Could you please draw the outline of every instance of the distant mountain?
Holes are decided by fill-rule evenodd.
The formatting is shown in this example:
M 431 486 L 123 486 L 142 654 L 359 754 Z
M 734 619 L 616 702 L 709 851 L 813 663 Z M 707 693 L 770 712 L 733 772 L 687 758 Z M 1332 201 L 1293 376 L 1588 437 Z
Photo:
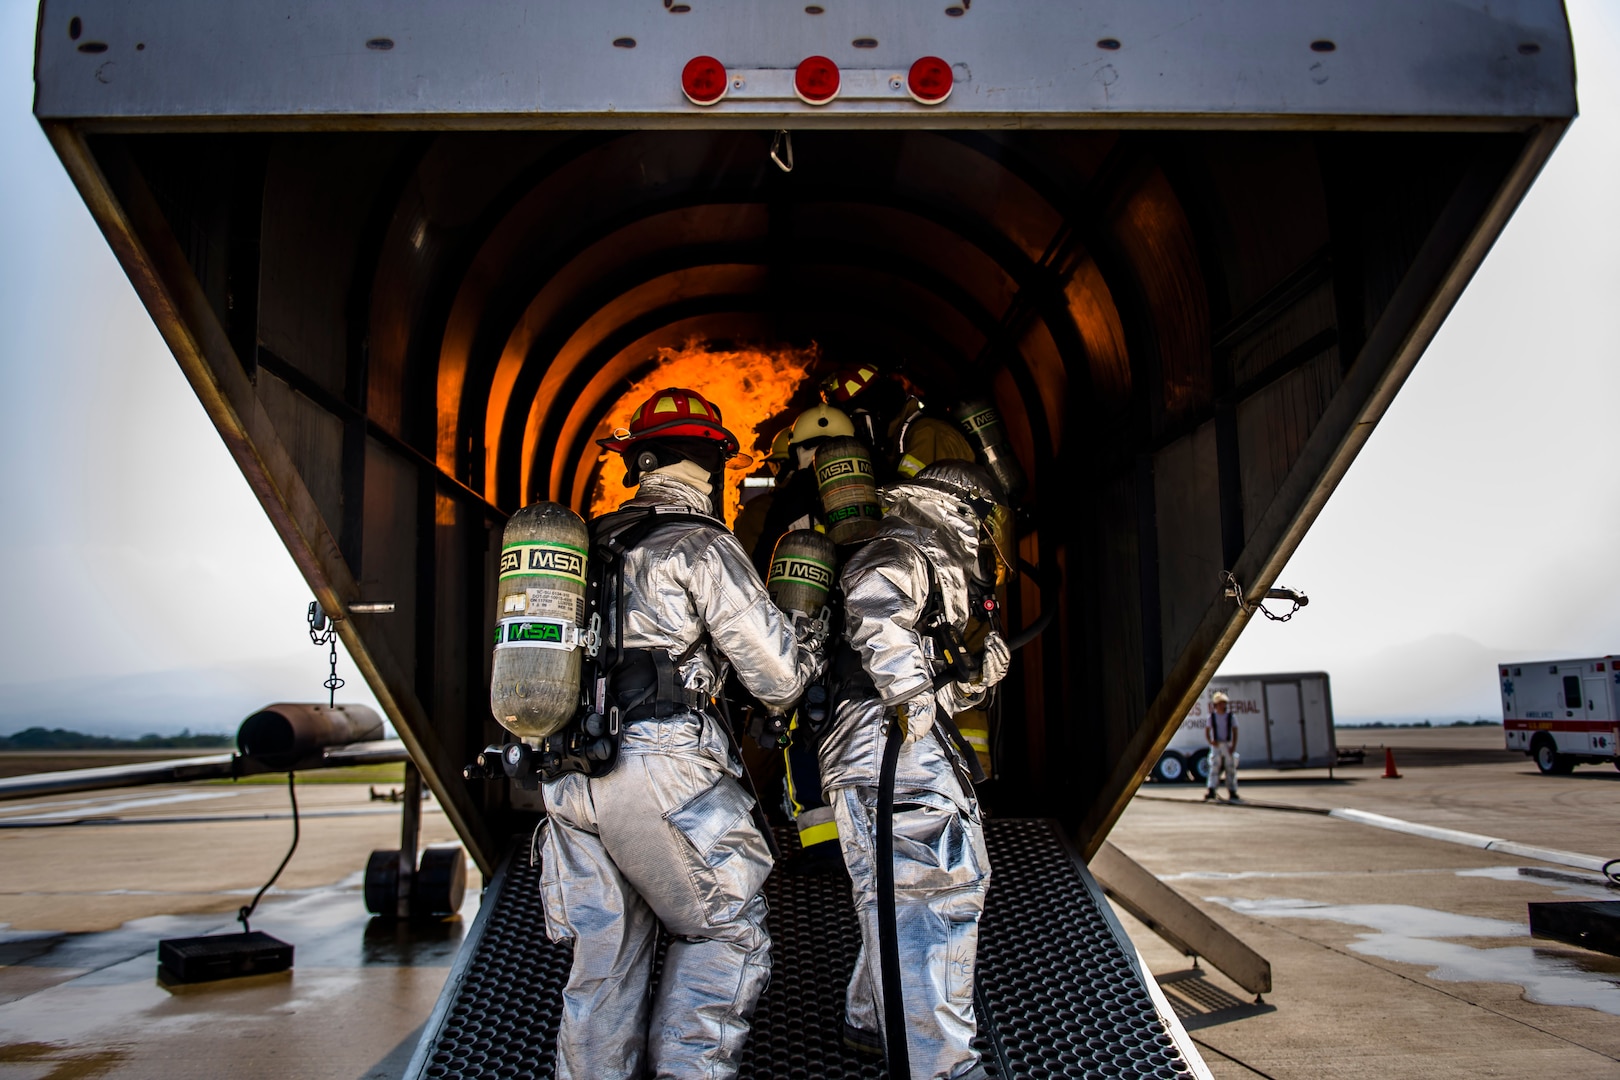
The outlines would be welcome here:
M 153 733 L 168 737 L 183 731 L 234 733 L 241 720 L 269 703 L 293 701 L 325 701 L 326 693 L 321 684 L 325 667 L 317 661 L 307 665 L 241 669 L 212 669 L 168 671 L 98 679 L 92 677 L 0 686 L 0 735 L 11 735 L 31 728 L 60 729 L 97 736 L 134 739 Z M 338 694 L 338 700 L 375 705 L 369 689 L 352 670 L 340 672 L 349 682 Z
M 86 750 L 231 748 L 235 745 L 234 736 L 222 733 L 192 735 L 187 729 L 174 736 L 144 735 L 137 739 L 128 739 L 89 735 L 74 731 L 33 727 L 9 736 L 0 736 L 0 750 L 18 751 L 49 750 Z

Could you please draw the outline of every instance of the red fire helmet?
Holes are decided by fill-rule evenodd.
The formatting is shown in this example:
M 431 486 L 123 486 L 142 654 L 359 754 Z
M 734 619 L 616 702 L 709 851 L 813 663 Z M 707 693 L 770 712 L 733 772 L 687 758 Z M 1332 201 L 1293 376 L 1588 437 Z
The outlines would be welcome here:
M 722 444 L 727 455 L 735 455 L 741 447 L 738 438 L 722 425 L 720 410 L 695 391 L 682 388 L 666 388 L 655 393 L 638 409 L 627 430 L 616 431 L 612 437 L 598 440 L 599 444 L 610 451 L 627 453 L 642 441 L 655 438 L 688 437 L 710 439 Z
M 882 373 L 872 364 L 864 364 L 859 366 L 839 369 L 826 379 L 822 385 L 822 396 L 827 403 L 835 405 L 845 404 L 869 387 Z

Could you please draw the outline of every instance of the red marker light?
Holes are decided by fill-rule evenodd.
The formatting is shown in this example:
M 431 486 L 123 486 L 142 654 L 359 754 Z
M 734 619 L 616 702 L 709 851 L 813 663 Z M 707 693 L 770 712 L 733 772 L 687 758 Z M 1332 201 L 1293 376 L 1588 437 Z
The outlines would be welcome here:
M 823 56 L 811 56 L 802 61 L 796 70 L 794 82 L 796 95 L 807 104 L 817 106 L 827 104 L 837 97 L 841 82 L 839 69 L 833 61 Z
M 727 72 L 721 62 L 710 56 L 698 56 L 689 60 L 683 69 L 681 79 L 683 92 L 692 103 L 701 106 L 709 106 L 717 103 L 725 96 L 728 86 Z
M 936 105 L 942 103 L 950 96 L 954 81 L 952 69 L 943 59 L 936 57 L 923 57 L 915 62 L 910 69 L 907 80 L 908 91 L 914 100 L 924 105 Z

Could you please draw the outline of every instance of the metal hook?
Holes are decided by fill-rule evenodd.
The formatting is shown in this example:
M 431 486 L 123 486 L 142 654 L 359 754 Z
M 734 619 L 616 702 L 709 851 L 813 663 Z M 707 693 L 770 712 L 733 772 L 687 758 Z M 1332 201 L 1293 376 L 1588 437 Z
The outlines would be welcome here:
M 1297 590 L 1284 587 L 1272 587 L 1258 600 L 1249 600 L 1239 582 L 1230 571 L 1222 571 L 1223 594 L 1226 598 L 1234 600 L 1242 614 L 1249 615 L 1257 611 L 1271 621 L 1288 622 L 1299 610 L 1308 605 L 1309 599 L 1305 594 Z M 1282 615 L 1277 615 L 1265 607 L 1264 601 L 1270 599 L 1289 600 L 1292 604 L 1290 611 Z
M 770 156 L 774 163 L 785 173 L 792 173 L 794 166 L 794 161 L 791 135 L 789 131 L 784 129 L 776 131 L 770 150 Z

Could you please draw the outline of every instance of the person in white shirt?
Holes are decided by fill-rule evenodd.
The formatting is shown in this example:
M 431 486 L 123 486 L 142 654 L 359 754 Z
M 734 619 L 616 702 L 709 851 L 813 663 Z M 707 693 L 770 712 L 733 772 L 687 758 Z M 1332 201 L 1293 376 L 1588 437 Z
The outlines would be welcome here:
M 1225 770 L 1229 800 L 1241 801 L 1237 788 L 1236 770 L 1237 764 L 1236 746 L 1238 735 L 1237 723 L 1229 711 L 1229 698 L 1224 692 L 1218 690 L 1211 696 L 1211 712 L 1205 726 L 1206 740 L 1210 747 L 1208 758 L 1208 784 L 1205 800 L 1215 800 L 1217 786 L 1222 770 Z

